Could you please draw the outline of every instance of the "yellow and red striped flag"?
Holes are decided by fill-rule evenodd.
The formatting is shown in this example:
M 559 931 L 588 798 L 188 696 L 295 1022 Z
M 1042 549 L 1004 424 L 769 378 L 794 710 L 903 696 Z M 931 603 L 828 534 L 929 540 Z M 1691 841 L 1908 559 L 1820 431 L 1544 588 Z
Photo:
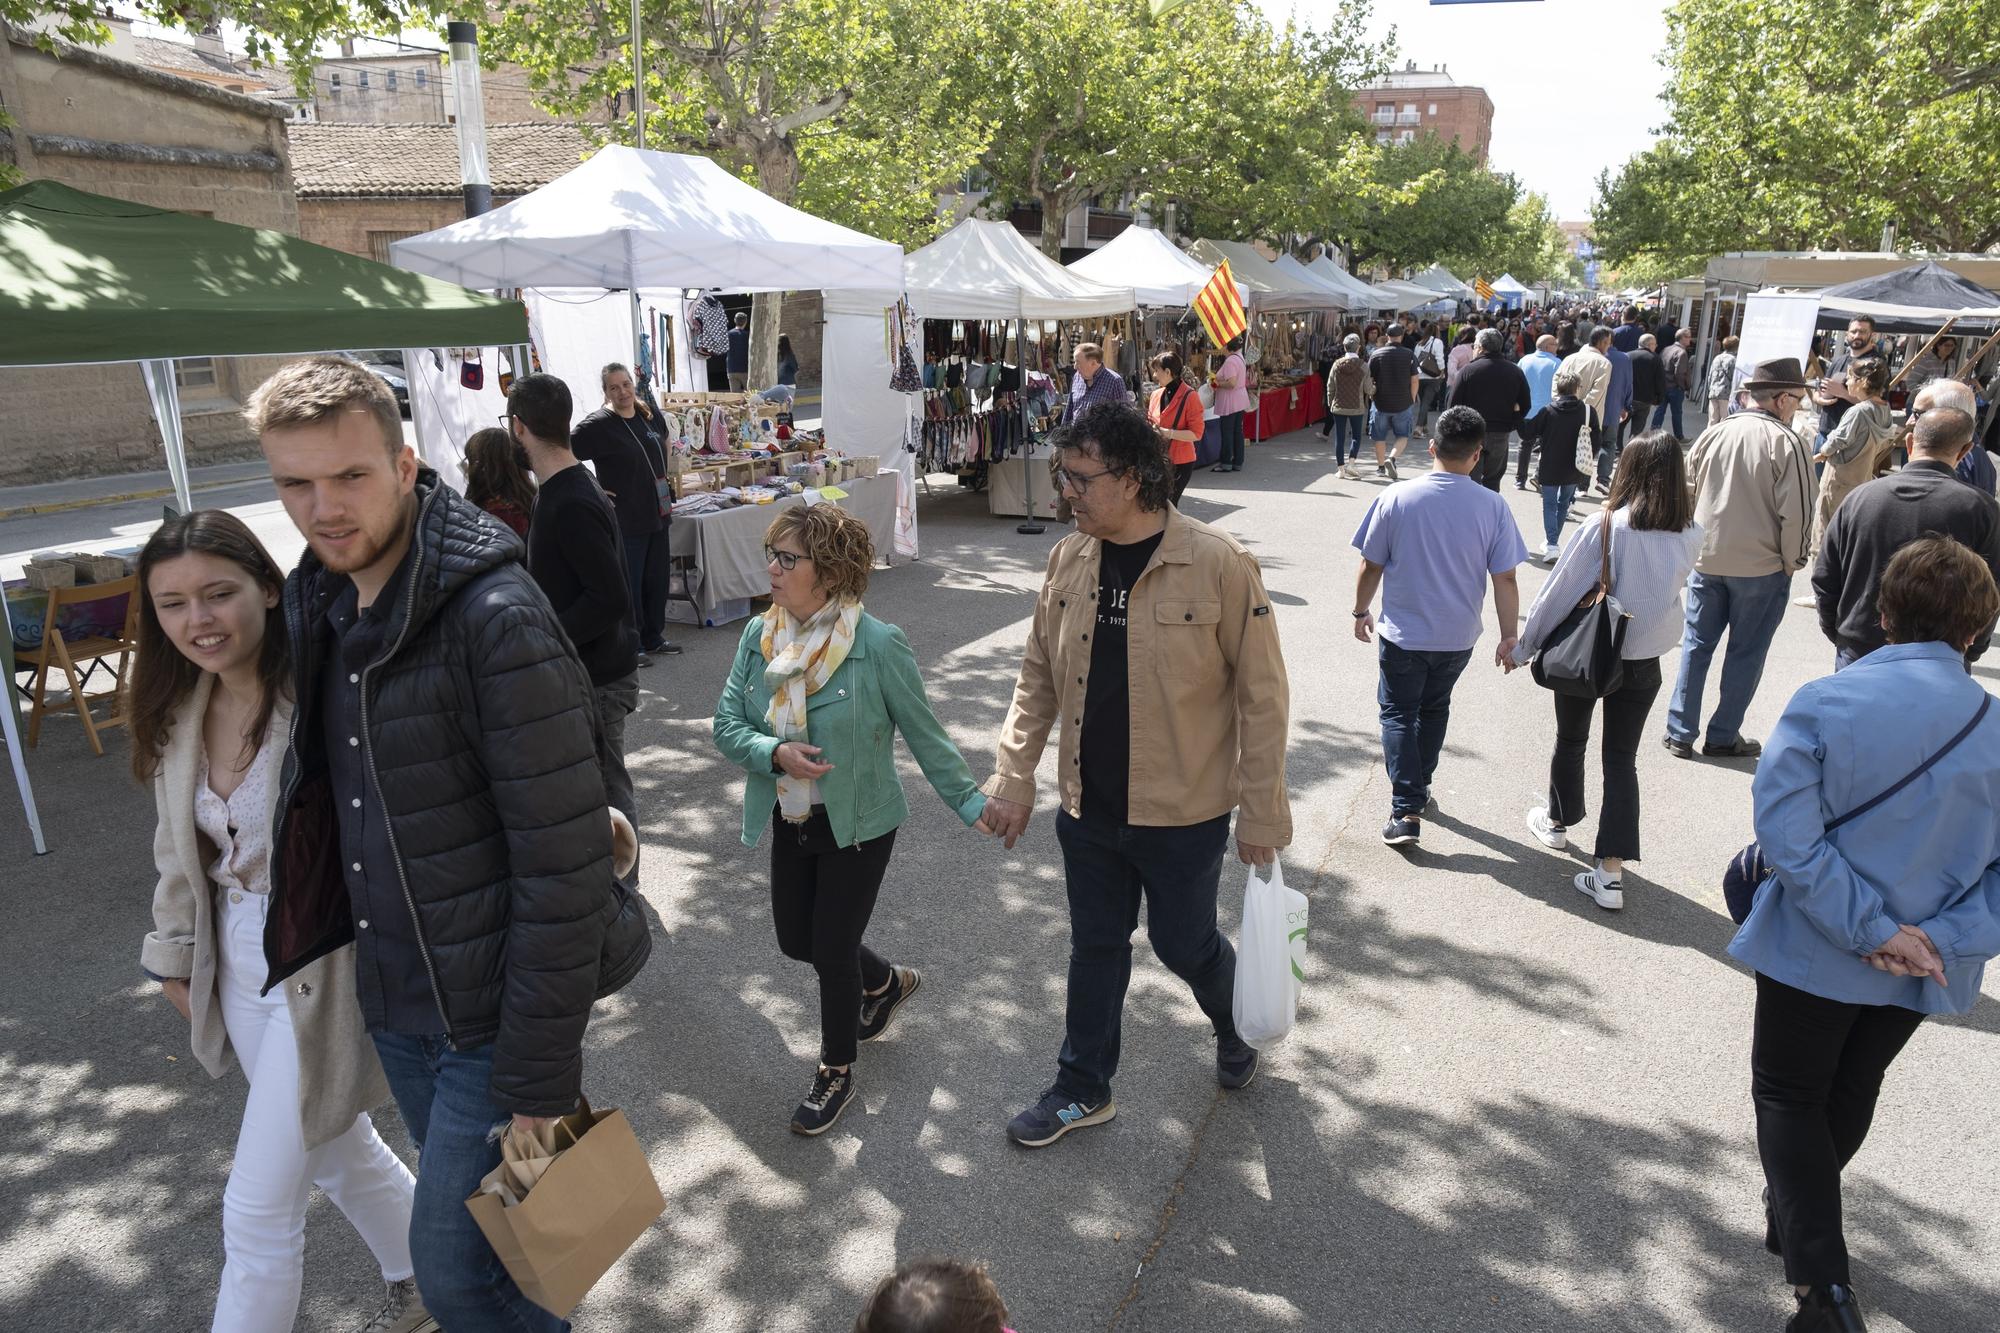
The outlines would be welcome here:
M 1476 278 L 1473 285 L 1476 296 L 1482 301 L 1491 300 L 1494 296 L 1494 288 L 1484 278 Z
M 1213 345 L 1220 349 L 1247 331 L 1247 316 L 1227 259 L 1220 263 L 1209 281 L 1196 296 L 1194 307 Z

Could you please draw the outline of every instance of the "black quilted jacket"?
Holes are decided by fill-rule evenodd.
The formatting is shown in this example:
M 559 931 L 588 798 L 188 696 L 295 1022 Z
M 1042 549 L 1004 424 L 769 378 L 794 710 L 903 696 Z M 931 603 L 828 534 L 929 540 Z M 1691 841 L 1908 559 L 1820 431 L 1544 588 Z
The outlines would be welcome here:
M 364 672 L 367 771 L 383 803 L 439 1010 L 455 1049 L 495 1044 L 492 1099 L 503 1112 L 552 1116 L 574 1110 L 580 1091 L 582 1042 L 592 1003 L 636 976 L 650 949 L 650 936 L 636 899 L 614 882 L 604 783 L 595 758 L 595 714 L 590 681 L 546 600 L 527 573 L 519 541 L 424 468 L 417 479 L 416 556 L 385 654 Z M 331 649 L 324 613 L 341 586 L 308 551 L 284 588 L 284 606 L 295 662 L 295 716 L 283 774 L 265 944 L 272 985 L 354 937 L 320 723 L 318 671 Z

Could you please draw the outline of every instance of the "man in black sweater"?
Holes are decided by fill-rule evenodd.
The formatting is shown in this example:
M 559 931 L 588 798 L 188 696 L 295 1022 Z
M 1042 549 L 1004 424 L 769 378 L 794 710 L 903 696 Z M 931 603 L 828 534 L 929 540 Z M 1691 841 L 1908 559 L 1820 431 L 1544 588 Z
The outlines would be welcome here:
M 1649 333 L 1640 336 L 1638 350 L 1631 353 L 1632 397 L 1629 420 L 1634 434 L 1644 432 L 1655 408 L 1667 401 L 1668 386 L 1663 359 L 1657 350 L 1658 345 L 1655 335 Z
M 1910 442 L 1910 461 L 1901 471 L 1863 484 L 1846 497 L 1828 526 L 1812 578 L 1822 632 L 1836 645 L 1836 671 L 1885 644 L 1878 603 L 1879 582 L 1891 559 L 1906 543 L 1932 533 L 1956 539 L 1982 558 L 2000 580 L 2000 502 L 1962 483 L 1953 471 L 1973 442 L 1973 419 L 1967 412 L 1938 407 L 1920 416 Z M 1991 640 L 1991 627 L 1969 647 L 1968 662 L 1979 657 Z
M 527 541 L 528 570 L 547 597 L 591 680 L 598 717 L 597 752 L 610 805 L 637 826 L 634 788 L 624 760 L 623 725 L 638 703 L 637 644 L 618 523 L 610 501 L 589 470 L 580 465 L 568 442 L 572 400 L 565 382 L 548 374 L 531 374 L 515 382 L 508 396 L 509 425 L 515 439 L 524 447 L 539 488 Z M 627 881 L 636 886 L 636 862 Z
M 1528 418 L 1532 403 L 1530 387 L 1522 370 L 1504 357 L 1503 335 L 1496 329 L 1482 329 L 1476 339 L 1477 357 L 1464 368 L 1449 394 L 1447 407 L 1464 406 L 1476 410 L 1485 421 L 1486 435 L 1482 455 L 1471 476 L 1489 490 L 1498 491 L 1508 466 L 1510 433 Z

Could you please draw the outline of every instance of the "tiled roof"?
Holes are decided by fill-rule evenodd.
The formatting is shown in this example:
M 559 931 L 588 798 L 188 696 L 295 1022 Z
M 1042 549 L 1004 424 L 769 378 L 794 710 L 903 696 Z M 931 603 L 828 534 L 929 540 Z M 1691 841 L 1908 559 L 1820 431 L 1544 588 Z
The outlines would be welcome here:
M 241 84 L 245 92 L 264 90 L 288 93 L 292 91 L 292 83 L 281 71 L 257 68 L 232 57 L 201 50 L 188 43 L 135 35 L 132 39 L 134 61 L 153 69 L 222 85 Z
M 457 195 L 461 189 L 456 126 L 441 124 L 353 124 L 292 121 L 287 124 L 293 175 L 300 198 Z M 578 166 L 590 148 L 578 127 L 561 123 L 490 124 L 487 128 L 487 158 L 495 195 L 520 195 L 546 184 Z

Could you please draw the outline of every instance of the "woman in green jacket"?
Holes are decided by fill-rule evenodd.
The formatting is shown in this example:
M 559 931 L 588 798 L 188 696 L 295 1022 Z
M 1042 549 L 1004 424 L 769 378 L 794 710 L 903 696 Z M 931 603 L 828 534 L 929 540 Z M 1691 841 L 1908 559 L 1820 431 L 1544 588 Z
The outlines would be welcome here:
M 793 1132 L 816 1136 L 832 1126 L 854 1094 L 852 1067 L 858 1042 L 877 1039 L 922 979 L 914 968 L 893 967 L 862 942 L 900 825 L 909 813 L 895 765 L 893 738 L 899 730 L 939 796 L 969 828 L 981 817 L 985 803 L 970 770 L 934 715 L 911 647 L 901 631 L 866 614 L 860 605 L 875 554 L 866 524 L 833 504 L 819 504 L 780 512 L 766 534 L 773 607 L 747 626 L 712 724 L 720 753 L 747 771 L 742 841 L 754 847 L 767 821 L 773 829 L 771 876 L 773 914 L 780 948 L 789 957 L 814 964 L 821 991 L 822 1050 L 812 1087 L 790 1122 Z

